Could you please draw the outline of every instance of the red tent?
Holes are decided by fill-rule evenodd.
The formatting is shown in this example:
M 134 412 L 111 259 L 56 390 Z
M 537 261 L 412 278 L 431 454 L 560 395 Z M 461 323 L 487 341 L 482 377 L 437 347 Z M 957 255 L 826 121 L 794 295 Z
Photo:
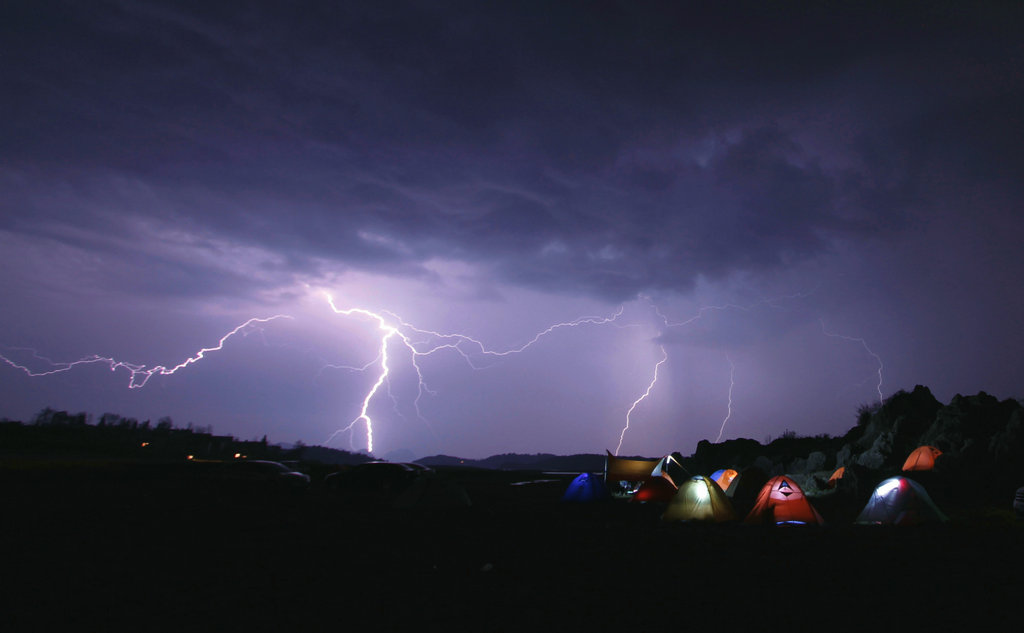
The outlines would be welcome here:
M 631 500 L 634 502 L 662 502 L 667 503 L 672 501 L 676 495 L 678 490 L 667 474 L 659 477 L 655 477 L 643 483 Z
M 810 524 L 823 525 L 824 521 L 811 504 L 797 483 L 785 474 L 772 478 L 762 487 L 754 506 L 745 519 L 746 524 Z

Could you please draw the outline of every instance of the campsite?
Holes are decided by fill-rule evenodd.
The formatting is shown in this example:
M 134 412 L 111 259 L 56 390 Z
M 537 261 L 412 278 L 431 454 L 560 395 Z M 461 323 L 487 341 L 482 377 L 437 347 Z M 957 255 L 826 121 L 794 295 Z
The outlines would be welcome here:
M 393 628 L 427 627 L 503 631 L 552 626 L 652 630 L 685 621 L 687 626 L 728 628 L 758 626 L 851 630 L 900 622 L 940 630 L 1011 622 L 1020 593 L 1024 527 L 1005 507 L 947 506 L 952 522 L 906 528 L 847 524 L 773 527 L 725 523 L 664 522 L 661 505 L 611 501 L 590 504 L 561 502 L 568 476 L 526 471 L 441 470 L 437 474 L 457 481 L 474 499 L 469 508 L 373 508 L 345 506 L 313 486 L 303 497 L 217 497 L 169 487 L 155 492 L 148 483 L 80 469 L 78 473 L 36 473 L 18 483 L 7 478 L 3 532 L 7 573 L 16 581 L 5 592 L 12 631 L 71 625 L 91 628 L 311 630 L 351 626 Z
M 1021 403 L 978 394 L 942 405 L 924 387 L 894 395 L 841 438 L 781 438 L 766 445 L 742 439 L 700 444 L 694 454 L 654 457 L 574 456 L 552 461 L 551 456 L 494 456 L 485 468 L 448 457 L 414 465 L 360 464 L 330 467 L 315 461 L 271 469 L 256 451 L 272 449 L 258 441 L 240 444 L 187 430 L 93 426 L 67 415 L 50 415 L 44 424 L 5 423 L 0 478 L 4 505 L 0 536 L 5 547 L 5 619 L 10 630 L 74 629 L 313 630 L 373 627 L 388 630 L 418 627 L 498 631 L 554 628 L 649 631 L 670 628 L 871 629 L 913 625 L 927 631 L 1012 625 L 1023 586 L 1024 520 L 1019 513 Z M 173 456 L 192 442 L 224 452 L 225 456 Z M 253 453 L 258 470 L 233 468 L 240 447 Z M 584 470 L 549 468 L 557 463 L 590 464 Z

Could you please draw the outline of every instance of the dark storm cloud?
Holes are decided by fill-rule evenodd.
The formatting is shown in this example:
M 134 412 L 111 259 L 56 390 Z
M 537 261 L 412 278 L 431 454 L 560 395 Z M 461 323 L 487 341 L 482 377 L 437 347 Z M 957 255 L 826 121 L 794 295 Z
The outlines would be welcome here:
M 108 3 L 88 7 L 74 3 L 32 2 L 5 8 L 2 143 L 4 229 L 43 233 L 54 221 L 92 225 L 99 216 L 155 218 L 200 235 L 264 249 L 278 256 L 259 283 L 190 260 L 175 271 L 175 255 L 107 252 L 149 272 L 149 290 L 174 294 L 192 283 L 211 292 L 239 291 L 295 276 L 363 269 L 398 275 L 425 275 L 423 261 L 450 257 L 477 265 L 506 282 L 621 300 L 644 290 L 688 290 L 700 275 L 714 280 L 741 271 L 777 269 L 827 251 L 835 240 L 856 240 L 906 231 L 906 212 L 921 205 L 935 179 L 994 179 L 1011 188 L 1020 166 L 1009 137 L 1020 132 L 1020 76 L 1019 11 L 999 5 L 941 13 L 853 7 L 840 12 L 694 4 L 570 3 L 482 8 L 478 3 L 215 3 L 192 6 L 173 3 Z M 55 187 L 92 199 L 86 208 L 59 203 L 49 193 Z

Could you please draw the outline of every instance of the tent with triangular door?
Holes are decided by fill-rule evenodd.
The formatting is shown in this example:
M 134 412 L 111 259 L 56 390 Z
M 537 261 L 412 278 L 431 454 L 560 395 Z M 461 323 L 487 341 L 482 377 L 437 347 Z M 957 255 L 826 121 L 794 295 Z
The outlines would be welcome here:
M 662 519 L 666 521 L 706 521 L 719 522 L 736 520 L 736 516 L 730 501 L 718 484 L 707 477 L 701 476 L 695 476 L 683 483 L 663 514 Z
M 861 524 L 890 525 L 905 526 L 933 522 L 944 522 L 949 520 L 937 507 L 921 484 L 905 477 L 897 476 L 882 481 L 874 490 L 871 497 L 855 522 Z
M 563 495 L 562 499 L 564 502 L 583 503 L 600 501 L 608 499 L 608 492 L 601 477 L 590 473 L 582 473 L 572 480 Z
M 738 483 L 739 474 L 735 469 L 720 469 L 716 471 L 711 475 L 710 479 L 717 483 L 727 496 L 731 497 L 735 491 L 736 486 Z
M 823 519 L 807 498 L 798 484 L 788 476 L 781 475 L 769 479 L 762 488 L 753 507 L 744 522 L 748 524 L 803 524 L 824 525 Z
M 642 484 L 654 478 L 651 473 L 661 463 L 661 459 L 620 458 L 606 451 L 604 478 L 607 486 L 612 495 L 618 497 L 630 497 L 638 491 Z
M 940 450 L 931 446 L 925 445 L 919 447 L 912 451 L 906 460 L 902 468 L 903 471 L 929 471 L 934 469 L 936 460 L 942 453 Z

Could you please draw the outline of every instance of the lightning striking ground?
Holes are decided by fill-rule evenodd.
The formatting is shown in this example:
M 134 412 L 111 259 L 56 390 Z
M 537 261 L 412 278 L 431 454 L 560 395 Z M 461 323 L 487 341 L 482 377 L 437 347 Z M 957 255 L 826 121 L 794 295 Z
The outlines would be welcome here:
M 346 316 L 361 316 L 375 321 L 381 333 L 380 351 L 376 359 L 360 369 L 367 370 L 378 362 L 380 370 L 375 381 L 363 398 L 359 413 L 350 423 L 331 434 L 325 442 L 330 442 L 339 434 L 351 431 L 361 423 L 366 431 L 366 447 L 368 452 L 373 452 L 373 420 L 369 414 L 370 405 L 381 388 L 389 379 L 391 369 L 388 363 L 388 344 L 396 339 L 409 351 L 411 362 L 417 375 L 417 397 L 413 402 L 418 416 L 425 421 L 418 407 L 424 392 L 430 393 L 417 358 L 445 350 L 451 350 L 459 354 L 473 370 L 482 368 L 473 362 L 473 354 L 489 357 L 502 357 L 523 352 L 551 333 L 559 329 L 590 324 L 603 325 L 616 321 L 623 312 L 623 306 L 608 317 L 588 316 L 552 325 L 538 333 L 522 345 L 501 351 L 490 349 L 481 341 L 468 335 L 460 333 L 445 333 L 417 328 L 392 312 L 382 311 L 383 315 L 363 308 L 339 309 L 332 296 L 325 293 L 328 303 L 335 314 Z M 412 335 L 426 337 L 426 340 L 414 341 Z M 391 324 L 385 315 L 398 325 Z
M 717 437 L 715 441 L 716 443 L 720 441 L 723 434 L 726 424 L 731 417 L 733 400 L 732 402 L 733 391 L 735 384 L 735 365 L 729 355 L 727 353 L 726 358 L 730 366 L 730 380 L 728 396 L 727 414 L 722 423 Z
M 253 329 L 258 329 L 257 324 L 265 324 L 278 319 L 293 319 L 287 315 L 275 315 L 267 318 L 252 318 L 239 325 L 220 338 L 217 344 L 211 347 L 202 348 L 192 356 L 172 367 L 161 365 L 149 367 L 143 364 L 135 364 L 117 360 L 111 357 L 103 357 L 96 355 L 88 356 L 75 361 L 63 362 L 55 362 L 34 352 L 33 356 L 50 364 L 50 369 L 38 371 L 16 362 L 1 354 L 0 360 L 32 377 L 48 376 L 69 371 L 80 365 L 106 364 L 112 372 L 122 368 L 129 372 L 129 389 L 143 388 L 154 375 L 170 375 L 203 359 L 207 353 L 221 350 L 228 339 L 241 332 L 244 337 Z
M 620 434 L 620 439 L 614 454 L 617 456 L 621 448 L 626 433 L 630 427 L 630 416 L 639 404 L 641 402 L 649 396 L 658 379 L 658 369 L 668 360 L 668 356 L 664 346 L 659 346 L 662 353 L 662 359 L 655 365 L 653 378 L 643 394 L 633 402 L 626 415 L 625 425 Z
M 853 342 L 859 342 L 870 356 L 874 358 L 878 364 L 877 374 L 878 380 L 876 387 L 880 406 L 884 402 L 882 390 L 883 376 L 883 363 L 881 357 L 869 348 L 864 338 L 859 338 L 851 337 L 827 331 L 823 319 L 819 319 L 822 331 L 825 336 L 837 338 Z
M 339 308 L 331 295 L 325 293 L 329 305 L 335 314 L 369 321 L 375 325 L 379 336 L 376 357 L 360 366 L 329 364 L 321 367 L 375 373 L 374 378 L 362 397 L 356 414 L 347 425 L 331 434 L 328 443 L 343 432 L 354 432 L 357 426 L 365 429 L 367 450 L 372 453 L 374 446 L 374 422 L 370 412 L 382 390 L 386 390 L 395 404 L 395 412 L 401 417 L 397 399 L 390 392 L 390 380 L 396 359 L 393 345 L 400 344 L 406 351 L 417 378 L 417 390 L 413 405 L 419 418 L 430 427 L 419 409 L 424 394 L 436 395 L 428 386 L 419 359 L 447 349 L 457 353 L 474 370 L 484 369 L 492 364 L 484 359 L 494 360 L 524 352 L 558 330 L 586 325 L 614 324 L 618 327 L 640 326 L 636 323 L 618 324 L 624 312 L 624 305 L 608 316 L 588 316 L 551 325 L 538 332 L 523 344 L 505 349 L 493 349 L 477 338 L 461 333 L 448 333 L 418 328 L 390 311 L 375 312 L 361 307 Z M 101 364 L 108 366 L 111 371 L 124 370 L 128 372 L 128 388 L 141 389 L 156 375 L 171 375 L 205 358 L 207 354 L 222 350 L 231 337 L 264 331 L 261 326 L 279 319 L 293 319 L 290 315 L 278 314 L 268 317 L 250 318 L 223 335 L 214 346 L 204 347 L 178 364 L 150 366 L 94 355 L 67 362 L 56 362 L 28 348 L 7 348 L 30 352 L 36 362 L 14 360 L 19 357 L 0 354 L 0 359 L 9 366 L 33 377 L 49 376 L 69 371 L 80 365 Z M 640 296 L 648 303 L 660 322 L 659 330 L 688 326 L 713 311 L 735 310 L 749 312 L 758 306 L 778 307 L 771 300 L 762 300 L 748 306 L 732 303 L 700 307 L 692 317 L 682 321 L 671 321 L 648 297 Z M 642 394 L 634 400 L 628 409 L 615 454 L 619 454 L 639 404 L 650 396 L 658 382 L 659 371 L 669 358 L 664 345 L 660 345 L 661 357 L 653 368 L 653 377 Z M 876 389 L 881 404 L 884 365 L 879 355 L 869 348 L 864 339 L 829 332 L 821 319 L 822 332 L 827 336 L 859 343 L 878 364 Z M 726 357 L 730 367 L 727 412 L 721 423 L 716 442 L 720 441 L 733 414 L 733 394 L 735 386 L 735 365 L 728 353 Z M 801 293 L 785 299 L 807 296 Z M 33 368 L 41 363 L 46 365 L 43 369 Z

